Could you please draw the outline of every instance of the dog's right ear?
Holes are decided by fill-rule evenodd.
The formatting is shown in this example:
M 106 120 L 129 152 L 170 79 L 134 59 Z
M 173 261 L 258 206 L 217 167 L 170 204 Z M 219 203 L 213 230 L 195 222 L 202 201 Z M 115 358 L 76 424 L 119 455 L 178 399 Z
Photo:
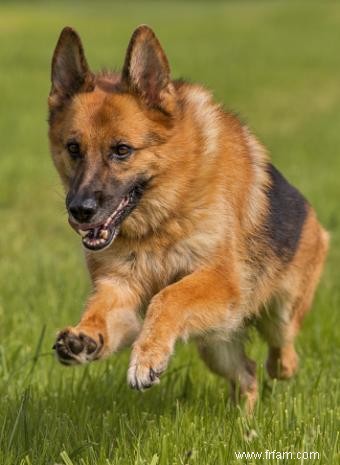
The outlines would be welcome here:
M 61 33 L 55 49 L 52 61 L 52 69 L 51 76 L 52 86 L 50 94 L 50 104 L 60 104 L 63 100 L 71 97 L 78 92 L 83 91 L 85 92 L 93 90 L 93 83 L 94 79 L 93 75 L 89 69 L 84 53 L 83 47 L 79 36 L 71 27 L 65 27 Z

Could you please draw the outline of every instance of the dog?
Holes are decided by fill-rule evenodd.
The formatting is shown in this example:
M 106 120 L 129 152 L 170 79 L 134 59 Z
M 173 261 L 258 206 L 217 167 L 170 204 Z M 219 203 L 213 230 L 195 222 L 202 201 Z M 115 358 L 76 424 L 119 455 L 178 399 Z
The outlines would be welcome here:
M 158 382 L 168 364 L 177 340 L 192 338 L 196 343 L 200 355 L 212 371 L 230 381 L 233 395 L 244 399 L 247 411 L 252 412 L 257 396 L 256 365 L 245 353 L 244 345 L 247 328 L 253 324 L 268 343 L 267 371 L 272 378 L 289 379 L 297 370 L 298 358 L 293 344 L 305 314 L 311 306 L 328 248 L 328 234 L 319 223 L 310 204 L 271 163 L 265 149 L 245 124 L 214 101 L 210 92 L 200 85 L 172 79 L 167 58 L 153 31 L 145 24 L 135 30 L 129 43 L 122 72 L 101 72 L 94 74 L 88 67 L 80 37 L 71 27 L 62 29 L 52 60 L 52 85 L 49 97 L 49 137 L 52 157 L 66 192 L 66 204 L 70 225 L 80 235 L 93 288 L 80 322 L 59 332 L 54 348 L 59 361 L 66 365 L 81 364 L 104 358 L 126 346 L 133 346 L 127 376 L 131 388 L 143 390 Z

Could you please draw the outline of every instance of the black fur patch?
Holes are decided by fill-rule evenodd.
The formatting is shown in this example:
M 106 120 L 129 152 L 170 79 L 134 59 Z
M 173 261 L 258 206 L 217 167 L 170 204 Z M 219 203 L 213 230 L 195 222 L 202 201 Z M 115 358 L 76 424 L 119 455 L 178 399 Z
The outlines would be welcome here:
M 267 194 L 269 201 L 269 211 L 265 227 L 270 246 L 278 257 L 284 262 L 290 261 L 293 257 L 298 247 L 299 240 L 301 236 L 303 227 L 308 213 L 308 203 L 299 191 L 289 183 L 275 167 L 269 163 L 267 169 L 271 179 L 271 187 L 268 189 Z

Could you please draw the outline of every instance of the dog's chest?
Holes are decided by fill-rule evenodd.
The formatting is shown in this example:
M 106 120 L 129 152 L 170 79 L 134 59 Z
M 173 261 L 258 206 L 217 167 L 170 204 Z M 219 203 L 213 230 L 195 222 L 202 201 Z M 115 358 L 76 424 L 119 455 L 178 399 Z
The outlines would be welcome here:
M 211 253 L 207 244 L 210 242 L 200 234 L 196 234 L 175 242 L 170 241 L 165 241 L 160 239 L 146 243 L 137 242 L 135 243 L 117 243 L 115 247 L 100 258 L 99 266 L 101 275 L 107 275 L 124 280 L 128 284 L 134 287 L 147 296 L 153 295 L 166 286 L 176 281 L 186 275 L 192 272 L 206 262 Z
M 166 247 L 159 247 L 159 246 L 140 248 L 130 251 L 126 258 L 129 263 L 129 279 L 151 288 L 153 293 L 193 271 L 198 266 L 199 258 L 198 254 L 189 242 L 184 241 L 179 243 L 173 244 Z

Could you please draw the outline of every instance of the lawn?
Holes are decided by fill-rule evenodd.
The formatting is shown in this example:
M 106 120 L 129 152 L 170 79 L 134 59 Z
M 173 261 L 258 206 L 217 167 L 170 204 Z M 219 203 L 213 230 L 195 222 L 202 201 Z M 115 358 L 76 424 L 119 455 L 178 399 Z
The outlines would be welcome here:
M 340 4 L 336 2 L 243 1 L 235 2 L 142 2 L 130 3 L 71 1 L 18 3 L 5 1 L 0 4 L 0 123 L 1 145 L 0 168 L 0 342 L 0 465 L 191 465 L 281 464 L 334 465 L 340 464 L 339 441 L 339 404 L 340 338 L 338 310 L 340 303 L 339 263 L 340 259 L 340 155 L 340 65 L 339 52 Z M 274 162 L 314 205 L 322 222 L 332 234 L 332 243 L 326 271 L 298 342 L 301 364 L 298 376 L 289 382 L 269 382 L 263 367 L 266 348 L 254 333 L 247 349 L 257 361 L 260 381 L 260 399 L 254 417 L 247 419 L 240 410 L 229 404 L 226 383 L 207 372 L 191 344 L 179 345 L 171 364 L 160 385 L 143 394 L 129 390 L 126 384 L 128 351 L 103 362 L 80 368 L 65 368 L 57 363 L 51 349 L 57 329 L 77 322 L 89 285 L 79 240 L 68 226 L 62 190 L 49 157 L 46 116 L 51 55 L 62 26 L 72 25 L 81 33 L 91 67 L 120 67 L 130 33 L 139 23 L 149 23 L 158 34 L 172 63 L 173 75 L 201 82 L 213 89 L 216 97 L 241 115 L 271 151 Z M 236 459 L 235 451 L 319 452 L 319 457 L 305 460 L 285 458 Z M 251 427 L 258 435 L 250 443 L 245 437 Z

